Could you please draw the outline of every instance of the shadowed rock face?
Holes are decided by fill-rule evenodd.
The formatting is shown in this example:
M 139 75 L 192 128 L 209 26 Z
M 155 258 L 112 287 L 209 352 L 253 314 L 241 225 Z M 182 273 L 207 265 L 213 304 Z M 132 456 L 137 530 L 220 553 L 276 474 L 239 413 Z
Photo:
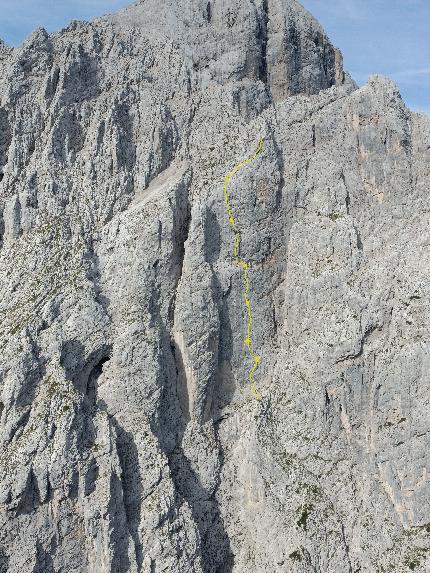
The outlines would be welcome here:
M 303 94 L 315 94 L 322 90 L 344 82 L 341 53 L 332 46 L 318 22 L 294 0 L 232 0 L 228 2 L 221 0 L 167 0 L 160 5 L 159 0 L 144 0 L 112 17 L 111 20 L 116 29 L 131 25 L 147 37 L 179 47 L 203 87 L 213 80 L 224 85 L 245 78 L 262 81 L 275 101 L 279 101 L 290 95 Z
M 406 109 L 394 83 L 376 76 L 359 90 L 342 69 L 342 59 L 316 21 L 294 0 L 145 1 L 92 23 L 75 22 L 55 35 L 39 29 L 20 47 L 12 50 L 0 42 L 0 560 L 0 573 L 254 573 L 425 572 L 430 565 L 429 406 L 430 251 L 427 238 L 430 166 L 430 121 Z M 262 401 L 254 400 L 247 382 L 251 363 L 243 342 L 246 326 L 243 274 L 233 259 L 234 236 L 224 207 L 223 177 L 253 152 L 263 137 L 264 151 L 231 180 L 230 200 L 240 236 L 241 258 L 249 263 L 253 347 L 262 359 L 254 378 Z

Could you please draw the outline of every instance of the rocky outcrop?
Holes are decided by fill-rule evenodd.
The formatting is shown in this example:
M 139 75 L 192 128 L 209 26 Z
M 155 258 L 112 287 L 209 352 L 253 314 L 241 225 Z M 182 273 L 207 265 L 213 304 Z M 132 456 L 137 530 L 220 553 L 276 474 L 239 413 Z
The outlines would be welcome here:
M 430 169 L 430 120 L 405 108 L 395 84 L 376 75 L 360 90 L 343 70 L 341 57 L 317 23 L 295 0 L 225 1 L 146 0 L 92 23 L 75 22 L 55 35 L 39 29 L 18 49 L 0 44 L 0 542 L 0 571 L 27 573 L 178 573 L 389 572 L 425 571 L 430 562 L 428 453 L 429 259 L 426 218 Z M 254 376 L 261 400 L 254 399 L 247 381 L 252 364 L 243 342 L 246 331 L 243 273 L 233 258 L 234 237 L 224 204 L 223 177 L 254 152 L 263 137 L 264 151 L 231 179 L 230 198 L 239 233 L 241 257 L 248 263 L 253 345 L 262 360 Z

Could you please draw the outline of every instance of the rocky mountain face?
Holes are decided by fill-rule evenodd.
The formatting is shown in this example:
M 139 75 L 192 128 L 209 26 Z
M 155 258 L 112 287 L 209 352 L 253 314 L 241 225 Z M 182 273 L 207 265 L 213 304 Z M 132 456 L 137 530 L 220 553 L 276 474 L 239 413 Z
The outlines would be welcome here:
M 294 0 L 144 0 L 114 15 L 89 23 L 75 22 L 55 35 L 38 28 L 20 48 L 0 47 L 0 573 L 353 573 L 424 572 L 430 569 L 430 364 L 429 341 L 430 329 L 430 120 L 407 110 L 394 83 L 375 76 L 360 90 L 343 70 L 341 53 L 333 47 L 317 22 Z M 240 259 L 247 262 L 253 350 L 261 357 L 254 378 L 260 400 L 252 394 L 248 375 L 253 364 L 244 342 L 248 321 L 242 269 L 233 255 L 235 239 L 223 194 L 224 177 L 254 153 L 263 138 L 262 152 L 236 172 L 229 182 L 230 203 L 240 240 Z

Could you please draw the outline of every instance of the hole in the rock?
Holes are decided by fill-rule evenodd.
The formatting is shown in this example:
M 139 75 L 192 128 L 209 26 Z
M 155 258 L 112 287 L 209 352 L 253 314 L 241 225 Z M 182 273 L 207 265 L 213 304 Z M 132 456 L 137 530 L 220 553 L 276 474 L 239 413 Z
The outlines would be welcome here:
M 99 378 L 103 371 L 103 366 L 110 360 L 110 356 L 104 356 L 98 361 L 92 369 L 88 378 L 86 390 L 86 394 L 91 403 L 95 404 L 97 397 L 97 382 Z

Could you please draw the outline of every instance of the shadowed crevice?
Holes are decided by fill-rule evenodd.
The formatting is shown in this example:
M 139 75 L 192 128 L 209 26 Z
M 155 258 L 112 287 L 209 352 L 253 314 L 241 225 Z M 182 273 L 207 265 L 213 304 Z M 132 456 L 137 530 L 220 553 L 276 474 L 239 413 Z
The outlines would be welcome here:
M 137 563 L 139 572 L 143 561 L 143 553 L 142 544 L 139 537 L 139 527 L 141 516 L 141 502 L 143 491 L 141 480 L 137 446 L 134 440 L 131 432 L 126 432 L 115 420 L 114 424 L 117 430 L 117 449 L 122 472 L 121 477 L 126 518 L 129 532 L 134 542 Z
M 36 564 L 31 573 L 56 573 L 54 567 L 53 561 L 51 556 L 43 547 L 40 543 L 37 543 L 36 550 Z
M 0 573 L 8 573 L 9 569 L 9 558 L 4 547 L 0 545 Z
M 152 321 L 158 326 L 160 333 L 160 351 L 159 355 L 161 391 L 158 410 L 151 421 L 151 430 L 158 440 L 160 447 L 167 458 L 177 498 L 176 505 L 180 506 L 186 501 L 191 510 L 192 517 L 200 539 L 199 553 L 203 573 L 232 573 L 234 558 L 227 533 L 225 529 L 215 491 L 208 491 L 202 484 L 185 453 L 182 444 L 185 431 L 189 418 L 184 412 L 180 396 L 181 382 L 180 378 L 183 366 L 180 350 L 175 344 L 162 319 L 158 301 L 154 299 Z M 221 447 L 218 449 L 222 458 Z M 190 563 L 190 571 L 194 570 Z
M 261 47 L 261 52 L 258 73 L 258 77 L 268 88 L 268 74 L 267 55 L 268 33 L 269 11 L 268 4 L 268 0 L 263 0 L 262 5 L 262 16 L 259 20 L 258 25 L 257 39 Z
M 190 509 L 200 537 L 200 544 L 201 565 L 203 573 L 232 573 L 234 564 L 234 556 L 231 549 L 230 541 L 223 522 L 218 501 L 216 497 L 216 491 L 219 485 L 219 477 L 217 486 L 214 492 L 210 492 L 203 486 L 199 477 L 193 469 L 189 460 L 184 452 L 181 443 L 178 443 L 175 449 L 168 457 L 169 466 L 175 489 L 181 498 L 187 502 Z M 221 449 L 219 456 L 223 457 Z M 223 461 L 221 458 L 221 466 Z
M 8 114 L 6 110 L 0 107 L 0 172 L 3 176 L 3 167 L 7 164 L 9 148 L 11 144 L 12 140 L 12 128 L 9 119 Z
M 40 494 L 38 485 L 36 477 L 32 468 L 31 467 L 27 477 L 26 485 L 20 497 L 18 505 L 16 509 L 16 516 L 32 513 L 40 504 Z
M 118 573 L 129 573 L 130 569 L 130 561 L 128 556 L 129 544 L 129 534 L 126 526 L 124 513 L 121 502 L 123 499 L 123 486 L 120 480 L 116 474 L 112 473 L 110 481 L 110 492 L 108 509 L 109 519 L 110 543 L 113 551 L 111 567 L 111 571 Z

